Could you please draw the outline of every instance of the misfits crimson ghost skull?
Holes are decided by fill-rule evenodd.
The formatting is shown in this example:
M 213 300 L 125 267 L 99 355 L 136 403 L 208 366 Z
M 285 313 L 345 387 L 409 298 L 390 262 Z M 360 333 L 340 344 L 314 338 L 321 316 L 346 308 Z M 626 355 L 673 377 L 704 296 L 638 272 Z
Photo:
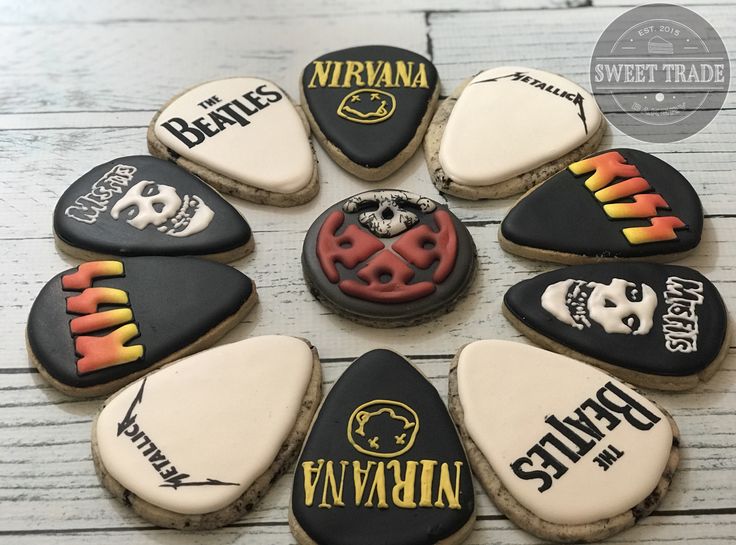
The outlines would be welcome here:
M 547 287 L 541 298 L 542 307 L 559 320 L 579 330 L 591 327 L 591 320 L 597 323 L 608 333 L 643 335 L 648 334 L 653 324 L 653 318 L 657 303 L 657 296 L 654 290 L 646 284 L 638 285 L 629 281 L 614 277 L 609 284 L 569 279 L 555 283 Z
M 340 312 L 373 325 L 393 325 L 421 321 L 447 309 L 448 305 L 455 302 L 469 285 L 475 266 L 475 247 L 467 230 L 447 208 L 429 199 L 406 191 L 380 190 L 361 193 L 331 207 L 312 225 L 305 240 L 302 259 L 306 279 L 316 296 Z
M 170 236 L 179 237 L 186 237 L 204 230 L 213 219 L 214 213 L 204 202 L 200 197 L 185 195 L 181 199 L 174 187 L 147 180 L 143 180 L 131 187 L 127 192 L 113 207 L 110 212 L 113 219 L 117 220 L 123 211 L 128 210 L 127 223 L 141 231 L 150 224 L 156 226 L 158 231 Z

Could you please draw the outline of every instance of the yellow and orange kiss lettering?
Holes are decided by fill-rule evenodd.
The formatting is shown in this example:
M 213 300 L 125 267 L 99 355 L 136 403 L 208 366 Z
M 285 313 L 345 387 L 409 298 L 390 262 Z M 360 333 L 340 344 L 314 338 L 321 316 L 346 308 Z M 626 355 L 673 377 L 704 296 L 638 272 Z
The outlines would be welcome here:
M 128 294 L 120 289 L 108 287 L 91 287 L 95 278 L 123 276 L 124 272 L 122 261 L 99 261 L 86 263 L 79 266 L 76 272 L 64 275 L 61 280 L 63 290 L 83 290 L 80 294 L 68 297 L 66 301 L 67 312 L 82 315 L 72 319 L 69 324 L 71 333 L 75 340 L 75 350 L 80 357 L 76 362 L 78 374 L 84 374 L 113 366 L 136 361 L 143 356 L 144 349 L 142 345 L 124 346 L 127 342 L 140 335 L 137 325 L 133 322 L 133 312 L 127 306 L 129 302 Z M 105 335 L 93 336 L 83 334 L 104 330 L 115 326 L 122 326 Z M 98 312 L 99 306 L 104 304 L 111 305 L 122 305 L 126 307 Z
M 585 185 L 603 205 L 603 209 L 607 216 L 614 219 L 649 219 L 651 225 L 643 227 L 631 227 L 622 229 L 622 233 L 630 243 L 636 245 L 678 239 L 674 229 L 687 228 L 686 224 L 676 216 L 658 216 L 660 209 L 670 209 L 669 205 L 662 196 L 656 193 L 642 193 L 651 189 L 650 184 L 643 178 L 635 165 L 628 164 L 619 152 L 612 151 L 573 163 L 568 168 L 575 176 L 595 172 L 585 181 Z M 611 202 L 633 196 L 634 202 L 617 203 Z M 623 181 L 610 185 L 616 178 L 627 178 Z

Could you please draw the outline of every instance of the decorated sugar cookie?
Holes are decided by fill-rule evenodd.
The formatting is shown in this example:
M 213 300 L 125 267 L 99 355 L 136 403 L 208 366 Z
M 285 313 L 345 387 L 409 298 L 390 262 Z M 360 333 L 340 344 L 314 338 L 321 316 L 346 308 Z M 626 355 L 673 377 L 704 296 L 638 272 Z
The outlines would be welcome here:
M 151 153 L 160 158 L 175 161 L 178 165 L 195 174 L 220 191 L 254 202 L 279 206 L 293 206 L 309 201 L 318 191 L 316 159 L 310 144 L 308 125 L 284 91 L 270 81 L 252 77 L 234 77 L 200 84 L 173 98 L 155 115 L 148 129 L 148 146 Z
M 228 266 L 201 259 L 162 257 L 139 257 L 116 260 L 87 262 L 54 277 L 42 288 L 31 309 L 26 330 L 30 360 L 50 384 L 68 395 L 86 397 L 109 394 L 162 364 L 209 347 L 244 318 L 257 302 L 256 286 L 248 277 Z
M 93 458 L 102 483 L 116 497 L 142 517 L 158 526 L 188 530 L 217 528 L 238 519 L 255 505 L 279 476 L 289 468 L 300 447 L 321 397 L 321 370 L 316 350 L 307 342 L 297 338 L 273 335 L 253 338 L 211 349 L 180 360 L 131 384 L 108 399 L 93 424 L 92 445 Z
M 517 525 L 542 539 L 563 542 L 589 542 L 604 539 L 632 526 L 655 509 L 666 493 L 679 461 L 679 429 L 667 412 L 630 387 L 605 373 L 568 357 L 518 343 L 496 340 L 469 343 L 459 351 L 450 370 L 448 399 L 451 413 L 460 430 L 474 474 L 498 508 Z
M 67 253 L 84 260 L 103 259 L 113 256 L 161 255 L 168 256 L 188 255 L 205 257 L 224 262 L 235 260 L 249 253 L 254 246 L 250 227 L 240 214 L 218 193 L 196 177 L 169 162 L 148 156 L 131 156 L 116 159 L 95 167 L 72 184 L 61 197 L 54 212 L 54 228 L 57 246 Z
M 446 207 L 430 199 L 406 191 L 392 190 L 377 190 L 361 193 L 332 206 L 320 216 L 309 229 L 303 246 L 302 263 L 306 281 L 314 295 L 329 308 L 358 322 L 379 327 L 391 327 L 422 322 L 449 311 L 467 290 L 473 278 L 476 265 L 475 245 L 467 229 Z
M 548 272 L 510 287 L 504 298 L 504 313 L 513 325 L 532 340 L 542 346 L 604 368 L 634 384 L 663 389 L 685 389 L 694 387 L 702 380 L 707 380 L 716 372 L 730 345 L 729 322 L 724 302 L 714 285 L 697 271 L 685 267 L 640 263 L 574 266 Z
M 380 180 L 394 172 L 412 156 L 420 144 L 435 108 L 439 91 L 439 79 L 434 65 L 426 58 L 413 52 L 394 47 L 373 45 L 357 47 L 331 52 L 316 59 L 306 66 L 301 75 L 301 101 L 314 132 L 323 147 L 342 168 L 359 177 L 368 180 Z
M 462 542 L 472 530 L 475 520 L 473 483 L 466 455 L 444 403 L 435 389 L 409 361 L 393 351 L 380 349 L 370 351 L 354 361 L 337 381 L 324 401 L 311 428 L 296 466 L 290 506 L 289 520 L 292 532 L 300 545 L 413 545 L 456 544 Z
M 605 130 L 605 120 L 594 99 L 585 89 L 561 76 L 540 70 L 518 67 L 499 67 L 482 72 L 459 86 L 438 108 L 425 138 L 425 153 L 433 183 L 442 192 L 468 199 L 501 198 L 525 191 L 596 149 Z
M 699 244 L 703 226 L 703 212 L 699 198 L 685 177 L 674 168 L 660 159 L 642 151 L 630 149 L 612 149 L 595 154 L 574 163 L 522 197 L 509 212 L 499 230 L 499 242 L 506 251 L 530 258 L 569 264 L 627 259 L 673 260 L 684 256 Z

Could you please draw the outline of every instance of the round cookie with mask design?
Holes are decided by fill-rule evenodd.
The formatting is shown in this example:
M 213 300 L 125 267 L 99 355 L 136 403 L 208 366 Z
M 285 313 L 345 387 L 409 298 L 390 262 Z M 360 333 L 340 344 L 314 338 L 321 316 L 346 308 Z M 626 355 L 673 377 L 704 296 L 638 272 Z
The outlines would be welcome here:
M 594 98 L 583 88 L 562 76 L 536 69 L 504 66 L 484 71 L 464 82 L 438 107 L 425 137 L 424 149 L 433 183 L 441 192 L 467 199 L 501 198 L 522 192 L 545 180 L 571 163 L 596 150 L 605 131 L 605 120 Z
M 97 166 L 74 182 L 63 194 L 57 203 L 54 214 L 54 230 L 57 247 L 66 253 L 84 260 L 104 259 L 114 256 L 162 255 L 167 256 L 197 256 L 224 262 L 233 261 L 249 253 L 254 245 L 251 229 L 243 217 L 221 195 L 195 176 L 167 161 L 148 156 L 130 156 L 119 158 Z
M 499 510 L 520 527 L 545 540 L 564 542 L 589 542 L 605 539 L 632 526 L 654 510 L 666 494 L 679 462 L 679 430 L 671 416 L 663 409 L 626 384 L 593 367 L 567 357 L 523 344 L 498 340 L 484 340 L 471 343 L 460 349 L 451 366 L 449 377 L 448 404 L 464 443 L 475 475 Z
M 376 190 L 358 194 L 334 205 L 320 215 L 310 228 L 305 239 L 302 254 L 303 271 L 309 288 L 318 300 L 334 311 L 358 322 L 377 327 L 393 327 L 424 322 L 449 311 L 469 288 L 476 268 L 476 248 L 470 234 L 463 224 L 445 206 L 425 197 L 399 190 Z
M 211 349 L 177 361 L 124 388 L 105 402 L 92 427 L 92 455 L 100 480 L 112 494 L 142 517 L 158 526 L 188 530 L 204 530 L 224 526 L 251 510 L 281 474 L 288 470 L 304 439 L 321 397 L 321 370 L 317 352 L 307 341 L 293 337 L 271 335 L 251 338 Z
M 319 192 L 316 161 L 309 139 L 309 127 L 301 110 L 294 106 L 285 92 L 271 81 L 253 77 L 234 77 L 204 83 L 191 88 L 171 99 L 152 119 L 147 134 L 149 151 L 155 156 L 172 161 L 201 178 L 220 191 L 257 203 L 279 206 L 296 206 L 310 200 Z

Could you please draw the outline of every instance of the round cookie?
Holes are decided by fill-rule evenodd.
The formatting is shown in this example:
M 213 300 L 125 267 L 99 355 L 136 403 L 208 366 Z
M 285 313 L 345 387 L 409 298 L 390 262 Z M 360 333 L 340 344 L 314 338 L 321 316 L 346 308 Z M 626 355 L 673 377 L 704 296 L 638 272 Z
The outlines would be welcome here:
M 692 388 L 712 377 L 727 354 L 731 339 L 728 314 L 724 303 L 715 286 L 699 272 L 685 267 L 644 263 L 608 263 L 568 267 L 544 273 L 512 286 L 504 296 L 503 313 L 518 330 L 540 346 L 586 362 L 606 370 L 633 384 L 667 390 L 682 390 Z
M 360 323 L 378 327 L 393 327 L 423 322 L 450 311 L 472 283 L 476 266 L 476 249 L 470 233 L 446 206 L 409 192 L 396 190 L 376 190 L 358 194 L 334 205 L 321 214 L 309 229 L 303 245 L 302 266 L 308 286 L 317 299 L 336 312 Z
M 429 59 L 410 51 L 390 46 L 371 45 L 350 48 L 328 53 L 316 59 L 304 68 L 300 80 L 301 102 L 317 139 L 335 162 L 351 174 L 370 181 L 381 180 L 397 170 L 413 155 L 420 144 L 436 106 L 439 90 L 438 73 Z
M 475 524 L 475 503 L 473 482 L 465 451 L 445 405 L 434 386 L 404 357 L 390 350 L 378 349 L 366 353 L 352 363 L 332 387 L 314 420 L 296 466 L 289 513 L 290 527 L 299 545 L 455 545 L 467 538 Z
M 433 183 L 441 192 L 467 199 L 501 198 L 520 193 L 545 180 L 571 163 L 593 152 L 598 146 L 605 131 L 605 120 L 593 97 L 578 85 L 558 75 L 535 69 L 516 67 L 499 67 L 485 71 L 462 83 L 438 108 L 425 137 L 424 149 Z
M 309 127 L 300 110 L 296 109 L 284 91 L 270 81 L 252 77 L 235 77 L 207 82 L 191 88 L 172 99 L 154 115 L 147 132 L 149 152 L 155 156 L 172 161 L 201 178 L 218 190 L 255 203 L 286 207 L 302 204 L 312 199 L 319 192 L 316 157 L 309 141 Z
M 252 508 L 281 474 L 288 470 L 302 443 L 321 397 L 321 370 L 317 352 L 307 341 L 291 337 L 271 335 L 251 338 L 211 349 L 172 363 L 123 389 L 107 400 L 93 423 L 92 434 L 92 455 L 100 479 L 112 494 L 142 517 L 158 526 L 186 530 L 202 530 L 220 527 L 236 520 Z
M 677 170 L 659 158 L 639 150 L 629 149 L 613 149 L 594 154 L 572 164 L 520 198 L 504 219 L 498 232 L 500 244 L 506 251 L 529 258 L 568 264 L 643 259 L 654 261 L 669 261 L 681 258 L 691 252 L 700 242 L 703 228 L 703 209 L 697 194 L 686 178 Z
M 522 344 L 497 340 L 472 342 L 460 349 L 451 366 L 449 377 L 448 405 L 465 445 L 474 474 L 499 509 L 518 526 L 543 539 L 560 542 L 589 542 L 605 539 L 632 526 L 654 510 L 667 492 L 679 461 L 679 430 L 669 413 L 625 384 L 594 368 L 564 356 Z
M 170 162 L 148 156 L 131 156 L 118 158 L 95 167 L 72 184 L 59 199 L 54 212 L 54 232 L 57 247 L 66 253 L 83 260 L 105 259 L 115 256 L 161 255 L 166 256 L 197 256 L 223 262 L 235 261 L 249 253 L 254 245 L 251 229 L 243 217 L 216 191 L 196 177 Z
M 30 360 L 45 380 L 65 394 L 77 397 L 90 397 L 111 393 L 163 364 L 209 347 L 240 322 L 257 303 L 257 294 L 253 281 L 234 268 L 207 260 L 183 257 L 137 257 L 118 260 L 87 262 L 54 277 L 42 289 L 31 307 L 26 333 Z

